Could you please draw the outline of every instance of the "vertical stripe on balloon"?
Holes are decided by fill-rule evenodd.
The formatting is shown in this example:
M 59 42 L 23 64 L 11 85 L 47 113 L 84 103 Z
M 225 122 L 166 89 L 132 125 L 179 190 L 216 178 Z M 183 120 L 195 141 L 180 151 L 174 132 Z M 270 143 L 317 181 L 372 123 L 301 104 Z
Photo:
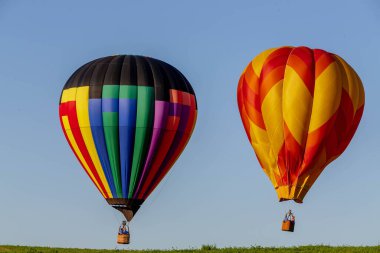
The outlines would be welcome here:
M 154 91 L 152 87 L 144 86 L 138 86 L 137 93 L 137 106 L 136 125 L 134 145 L 132 166 L 130 182 L 128 196 L 128 198 L 132 198 L 138 179 L 140 173 L 144 164 L 144 160 L 148 151 L 149 146 L 151 138 L 153 124 L 154 112 Z
M 120 159 L 122 186 L 123 198 L 128 198 L 129 185 L 132 167 L 133 152 L 135 133 L 136 122 L 137 102 L 137 86 L 131 85 L 121 85 L 119 93 L 119 137 L 120 155 Z
M 103 127 L 107 150 L 113 178 L 118 198 L 122 198 L 121 174 L 120 169 L 119 140 L 118 131 L 119 122 L 118 121 L 119 117 L 118 112 L 119 108 L 118 107 L 119 85 L 104 85 L 102 95 L 102 113 Z

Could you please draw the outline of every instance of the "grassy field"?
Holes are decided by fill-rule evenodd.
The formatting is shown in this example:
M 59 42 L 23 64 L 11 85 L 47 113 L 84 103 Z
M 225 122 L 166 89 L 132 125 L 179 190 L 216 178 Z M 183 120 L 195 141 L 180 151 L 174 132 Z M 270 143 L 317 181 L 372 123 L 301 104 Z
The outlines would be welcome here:
M 5 245 L 0 247 L 0 252 L 41 253 L 62 253 L 97 253 L 104 252 L 108 253 L 124 251 L 128 251 L 134 253 L 190 253 L 194 252 L 199 253 L 205 252 L 210 253 L 267 253 L 271 252 L 280 253 L 323 253 L 327 252 L 342 253 L 380 253 L 380 246 L 366 247 L 353 247 L 347 246 L 341 247 L 319 246 L 306 246 L 282 248 L 261 247 L 243 248 L 226 248 L 218 249 L 214 246 L 205 245 L 200 249 L 187 249 L 181 250 L 177 249 L 169 250 L 140 250 L 142 251 L 134 250 L 104 250 L 59 248 L 38 247 L 18 246 L 9 246 Z

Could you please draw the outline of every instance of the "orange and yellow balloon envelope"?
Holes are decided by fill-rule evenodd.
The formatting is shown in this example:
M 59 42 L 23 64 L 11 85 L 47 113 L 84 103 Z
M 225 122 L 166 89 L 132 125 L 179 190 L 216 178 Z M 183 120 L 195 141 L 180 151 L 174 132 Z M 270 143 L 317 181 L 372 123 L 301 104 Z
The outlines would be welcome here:
M 268 49 L 258 55 L 247 65 L 240 78 L 237 91 L 238 106 L 245 130 L 261 166 L 275 187 L 280 201 L 293 200 L 301 204 L 304 197 L 324 168 L 341 154 L 346 149 L 358 126 L 363 112 L 365 96 L 362 82 L 351 66 L 344 61 L 341 57 L 323 50 L 304 47 L 287 47 Z

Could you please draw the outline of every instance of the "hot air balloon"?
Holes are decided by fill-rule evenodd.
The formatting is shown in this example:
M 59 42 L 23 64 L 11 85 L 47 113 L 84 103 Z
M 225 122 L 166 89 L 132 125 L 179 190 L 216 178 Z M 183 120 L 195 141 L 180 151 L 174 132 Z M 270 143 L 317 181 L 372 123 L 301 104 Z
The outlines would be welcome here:
M 143 203 L 171 168 L 187 144 L 194 128 L 197 115 L 197 107 L 195 93 L 187 79 L 174 67 L 160 60 L 141 56 L 120 55 L 96 59 L 82 66 L 68 79 L 62 91 L 59 108 L 60 121 L 65 136 L 72 150 L 87 174 L 101 194 L 109 204 L 121 212 L 129 222 Z
M 267 50 L 258 55 L 247 65 L 240 78 L 237 90 L 238 105 L 242 121 L 247 135 L 262 168 L 272 183 L 277 193 L 279 201 L 292 200 L 301 204 L 305 196 L 325 167 L 340 155 L 348 146 L 359 124 L 364 108 L 364 91 L 362 83 L 357 74 L 350 65 L 337 55 L 318 49 L 312 49 L 305 47 L 291 47 L 287 46 Z

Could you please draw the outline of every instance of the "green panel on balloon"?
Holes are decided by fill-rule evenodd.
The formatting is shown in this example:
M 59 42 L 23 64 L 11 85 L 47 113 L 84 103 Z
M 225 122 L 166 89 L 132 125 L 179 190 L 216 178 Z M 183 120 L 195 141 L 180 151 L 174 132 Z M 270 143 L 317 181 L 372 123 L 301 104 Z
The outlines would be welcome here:
M 121 178 L 120 165 L 119 142 L 119 115 L 118 111 L 119 85 L 104 85 L 102 92 L 102 110 L 104 134 L 106 143 L 107 151 L 114 183 L 118 197 L 122 197 L 122 189 Z
M 137 107 L 136 124 L 135 139 L 133 157 L 132 167 L 129 188 L 128 198 L 132 198 L 137 181 L 138 176 L 144 165 L 144 161 L 149 147 L 150 141 L 151 136 L 153 128 L 154 112 L 154 88 L 146 86 L 137 86 Z
M 119 152 L 119 147 L 118 124 L 118 113 L 110 112 L 103 112 L 103 119 L 104 125 L 109 125 L 104 127 L 104 133 L 106 141 L 106 145 L 112 174 L 118 197 L 122 197 L 121 182 Z M 114 126 L 108 126 L 112 124 Z
M 134 85 L 122 85 L 120 86 L 119 97 L 121 99 L 136 99 L 137 95 L 137 90 L 138 86 Z
M 119 85 L 104 85 L 102 91 L 102 99 L 113 98 L 119 98 Z

